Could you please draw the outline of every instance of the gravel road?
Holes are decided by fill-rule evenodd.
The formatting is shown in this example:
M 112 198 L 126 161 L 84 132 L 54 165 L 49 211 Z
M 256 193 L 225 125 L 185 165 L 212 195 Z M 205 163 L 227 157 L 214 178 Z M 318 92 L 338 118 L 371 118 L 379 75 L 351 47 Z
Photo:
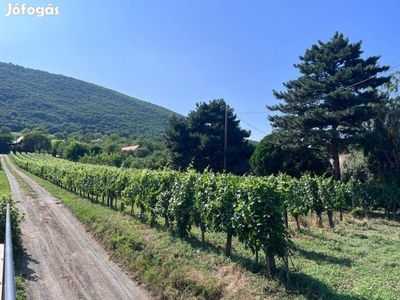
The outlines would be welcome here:
M 18 207 L 25 215 L 25 219 L 21 224 L 24 247 L 24 273 L 27 279 L 26 286 L 27 299 L 53 300 L 68 299 L 150 299 L 147 293 L 141 289 L 110 260 L 105 250 L 87 233 L 82 225 L 61 202 L 37 184 L 15 168 L 11 163 L 8 157 L 4 155 L 1 159 L 7 161 L 10 167 L 26 181 L 36 193 L 21 190 L 16 180 L 9 170 L 7 165 L 3 163 L 4 169 L 9 179 L 14 202 L 18 202 Z

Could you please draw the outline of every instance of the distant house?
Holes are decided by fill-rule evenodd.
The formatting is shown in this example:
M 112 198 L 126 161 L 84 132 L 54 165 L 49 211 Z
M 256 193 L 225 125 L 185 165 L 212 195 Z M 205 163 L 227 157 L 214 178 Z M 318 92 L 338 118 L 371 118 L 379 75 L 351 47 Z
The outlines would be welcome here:
M 18 137 L 14 142 L 13 140 L 12 145 L 18 145 L 23 141 L 24 137 L 22 136 L 20 137 Z
M 23 142 L 24 137 L 22 136 L 19 137 L 10 144 L 12 150 L 15 151 L 20 151 L 22 142 Z
M 132 151 L 132 152 L 136 150 L 138 147 L 139 149 L 139 145 L 134 145 L 132 146 L 123 147 L 122 149 L 122 152 L 127 152 Z

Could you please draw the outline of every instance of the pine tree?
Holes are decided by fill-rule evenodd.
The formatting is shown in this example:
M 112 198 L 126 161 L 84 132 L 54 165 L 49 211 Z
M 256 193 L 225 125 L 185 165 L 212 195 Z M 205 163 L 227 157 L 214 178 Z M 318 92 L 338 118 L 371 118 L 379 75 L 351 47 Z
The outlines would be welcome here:
M 329 42 L 324 43 L 320 41 L 307 50 L 304 55 L 299 57 L 301 62 L 294 65 L 300 72 L 302 76 L 283 84 L 287 90 L 283 92 L 273 91 L 274 95 L 278 100 L 282 100 L 286 103 L 266 107 L 273 111 L 279 111 L 283 114 L 268 117 L 277 135 L 276 143 L 284 147 L 303 145 L 313 148 L 325 149 L 332 157 L 334 164 L 335 179 L 340 180 L 339 152 L 348 145 L 356 143 L 366 130 L 364 123 L 372 118 L 375 114 L 374 103 L 378 104 L 383 101 L 383 96 L 379 94 L 377 88 L 389 81 L 389 77 L 377 77 L 378 73 L 389 70 L 388 66 L 379 66 L 378 61 L 381 56 L 372 56 L 362 60 L 361 41 L 353 44 L 341 34 L 336 32 Z
M 254 149 L 249 143 L 246 138 L 250 137 L 250 132 L 240 128 L 239 123 L 233 109 L 228 106 L 222 98 L 205 103 L 196 103 L 196 110 L 190 112 L 186 118 L 173 116 L 170 120 L 170 126 L 166 134 L 166 146 L 170 150 L 172 167 L 180 169 L 184 169 L 191 165 L 196 171 L 202 171 L 207 168 L 218 173 L 224 171 L 224 156 L 226 161 L 226 171 L 231 173 L 242 174 L 250 169 L 248 161 Z M 227 140 L 226 149 L 225 146 L 225 114 L 227 117 L 227 130 L 226 134 Z

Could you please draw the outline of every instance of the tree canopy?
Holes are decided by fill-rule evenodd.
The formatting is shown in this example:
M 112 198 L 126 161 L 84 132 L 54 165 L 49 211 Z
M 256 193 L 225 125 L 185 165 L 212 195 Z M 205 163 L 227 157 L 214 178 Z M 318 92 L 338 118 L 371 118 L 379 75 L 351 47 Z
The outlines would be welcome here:
M 66 147 L 65 152 L 65 158 L 66 158 L 73 161 L 78 161 L 80 157 L 82 157 L 90 152 L 89 147 L 87 144 L 81 142 L 75 141 L 73 141 Z
M 202 171 L 208 168 L 213 171 L 218 172 L 224 171 L 224 157 L 226 162 L 226 171 L 238 174 L 242 174 L 249 170 L 248 160 L 255 148 L 245 139 L 250 136 L 250 132 L 240 128 L 239 123 L 233 109 L 228 106 L 223 99 L 218 99 L 205 103 L 196 103 L 196 110 L 190 112 L 186 118 L 174 116 L 170 120 L 170 126 L 166 134 L 166 145 L 171 154 L 171 167 L 184 169 L 191 165 L 195 170 Z M 227 124 L 226 139 L 226 148 L 225 145 L 225 121 Z
M 321 153 L 313 149 L 306 147 L 289 148 L 283 149 L 273 143 L 274 137 L 274 133 L 273 133 L 263 138 L 256 147 L 253 154 L 250 159 L 250 164 L 253 170 L 256 175 L 265 176 L 273 174 L 276 175 L 281 172 L 294 177 L 299 177 L 304 173 L 308 171 L 317 175 L 325 175 L 330 168 L 330 164 L 327 158 L 322 156 Z
M 400 74 L 398 72 L 391 75 L 391 81 L 385 85 L 382 91 L 387 97 L 377 108 L 378 112 L 375 117 L 370 123 L 369 129 L 370 129 L 368 138 L 369 142 L 364 145 L 364 149 L 368 159 L 370 170 L 379 181 L 384 181 L 389 178 L 395 178 L 400 186 L 400 181 L 399 177 L 400 171 L 400 94 L 399 90 Z
M 0 153 L 3 154 L 7 154 L 10 152 L 11 148 L 12 139 L 13 139 L 12 135 L 7 133 L 0 133 Z
M 34 152 L 38 151 L 49 152 L 52 148 L 51 141 L 47 134 L 44 133 L 39 131 L 32 131 L 24 135 L 24 138 L 22 144 L 22 151 L 27 152 Z
M 356 43 L 349 43 L 349 38 L 344 38 L 343 34 L 336 32 L 329 42 L 320 41 L 309 49 L 300 57 L 300 63 L 294 65 L 300 72 L 301 76 L 284 84 L 286 91 L 273 91 L 275 97 L 285 102 L 277 105 L 267 106 L 271 111 L 278 111 L 282 114 L 268 117 L 277 135 L 275 142 L 283 147 L 304 145 L 311 148 L 325 149 L 331 156 L 334 163 L 335 179 L 340 179 L 339 156 L 339 151 L 350 144 L 356 143 L 366 131 L 364 123 L 372 118 L 375 114 L 374 105 L 382 102 L 385 96 L 378 92 L 377 88 L 389 81 L 389 77 L 378 77 L 378 73 L 389 70 L 388 66 L 379 66 L 378 61 L 381 56 L 372 56 L 365 59 L 361 58 L 361 41 Z

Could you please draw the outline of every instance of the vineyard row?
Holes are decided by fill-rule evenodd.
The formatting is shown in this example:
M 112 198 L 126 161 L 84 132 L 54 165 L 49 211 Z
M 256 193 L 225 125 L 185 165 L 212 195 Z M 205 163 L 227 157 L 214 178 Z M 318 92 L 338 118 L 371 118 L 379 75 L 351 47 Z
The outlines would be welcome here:
M 289 244 L 289 239 L 285 223 L 288 213 L 292 215 L 300 230 L 299 217 L 313 210 L 322 226 L 322 213 L 327 212 L 330 226 L 334 226 L 332 216 L 334 210 L 341 211 L 356 207 L 363 210 L 379 207 L 387 208 L 400 198 L 394 194 L 398 191 L 394 187 L 372 184 L 362 184 L 352 181 L 346 183 L 334 181 L 330 178 L 316 177 L 306 174 L 299 179 L 284 175 L 263 177 L 247 176 L 237 176 L 229 174 L 217 174 L 209 172 L 197 173 L 191 170 L 180 172 L 166 169 L 161 171 L 124 169 L 112 167 L 75 163 L 41 154 L 18 154 L 10 154 L 10 158 L 20 167 L 63 188 L 85 196 L 94 201 L 105 201 L 108 206 L 134 215 L 134 210 L 139 207 L 139 214 L 143 220 L 148 220 L 152 226 L 159 217 L 164 220 L 165 227 L 183 237 L 188 235 L 193 225 L 201 228 L 203 244 L 206 231 L 222 232 L 226 234 L 226 256 L 231 254 L 232 237 L 236 236 L 246 247 L 251 249 L 256 256 L 258 262 L 258 251 L 263 251 L 267 260 L 267 270 L 274 270 L 274 256 L 284 258 Z

